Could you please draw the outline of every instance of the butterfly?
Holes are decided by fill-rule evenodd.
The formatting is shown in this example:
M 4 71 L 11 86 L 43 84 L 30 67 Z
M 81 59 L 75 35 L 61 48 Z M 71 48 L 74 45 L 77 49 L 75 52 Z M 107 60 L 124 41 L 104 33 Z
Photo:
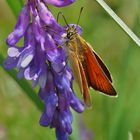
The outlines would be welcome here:
M 78 32 L 78 26 L 79 21 L 81 13 L 83 9 L 83 6 L 80 11 L 79 17 L 76 25 L 72 25 L 70 26 L 67 22 L 64 16 L 60 11 L 58 14 L 57 21 L 60 14 L 61 14 L 67 26 L 65 29 L 65 33 L 60 36 L 67 41 L 65 41 L 62 44 L 58 45 L 58 49 L 60 47 L 65 47 L 68 56 L 68 60 L 70 64 L 74 78 L 83 96 L 84 101 L 86 105 L 86 106 L 91 107 L 91 103 L 90 90 L 89 92 L 90 87 L 107 95 L 111 96 L 115 96 L 118 94 L 117 93 L 113 86 L 112 81 L 111 75 L 108 69 L 102 60 L 98 55 L 92 48 L 90 44 L 84 40 L 84 39 Z M 53 30 L 51 29 L 52 32 L 56 34 L 58 34 Z M 46 30 L 48 26 L 45 25 Z
M 91 105 L 91 101 L 89 89 L 90 87 L 103 93 L 110 96 L 115 96 L 118 94 L 117 93 L 112 84 L 112 80 L 111 75 L 108 69 L 102 60 L 95 51 L 94 51 L 89 43 L 85 41 L 83 37 L 79 34 L 78 33 L 77 28 L 73 25 L 71 26 L 67 24 L 68 25 L 65 31 L 66 32 L 65 36 L 62 36 L 67 40 L 65 43 L 67 53 L 70 64 L 73 74 L 75 80 L 78 85 L 83 96 L 84 101 L 86 105 L 86 106 L 90 107 Z

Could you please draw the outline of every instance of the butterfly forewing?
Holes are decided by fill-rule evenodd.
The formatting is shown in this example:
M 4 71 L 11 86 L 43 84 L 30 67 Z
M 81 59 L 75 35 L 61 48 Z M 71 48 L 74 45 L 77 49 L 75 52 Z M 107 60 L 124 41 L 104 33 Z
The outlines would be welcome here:
M 104 63 L 94 50 L 93 51 L 93 52 L 99 64 L 107 77 L 110 81 L 112 84 L 112 80 L 111 75 L 108 69 L 105 65 Z M 90 46 L 89 43 L 88 46 Z
M 83 54 L 82 54 L 84 57 L 84 63 L 86 64 L 85 71 L 87 71 L 87 73 L 86 73 L 88 76 L 90 81 L 87 83 L 90 83 L 90 86 L 94 88 L 96 90 L 98 90 L 108 95 L 115 96 L 116 94 L 116 92 L 111 83 L 111 77 L 109 72 L 105 65 L 99 57 L 94 53 L 92 49 L 86 41 L 79 35 L 79 39 L 82 47 L 83 49 Z

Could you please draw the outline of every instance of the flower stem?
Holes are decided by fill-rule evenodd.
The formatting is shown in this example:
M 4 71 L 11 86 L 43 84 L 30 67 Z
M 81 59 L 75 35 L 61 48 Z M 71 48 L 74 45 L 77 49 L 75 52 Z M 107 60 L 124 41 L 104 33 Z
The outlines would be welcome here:
M 121 18 L 117 15 L 116 14 L 106 3 L 104 0 L 96 0 L 97 3 L 101 6 L 102 6 L 103 9 L 113 18 L 116 22 L 127 34 L 127 36 L 128 34 L 130 38 L 140 47 L 140 40 L 138 36 L 123 22 Z

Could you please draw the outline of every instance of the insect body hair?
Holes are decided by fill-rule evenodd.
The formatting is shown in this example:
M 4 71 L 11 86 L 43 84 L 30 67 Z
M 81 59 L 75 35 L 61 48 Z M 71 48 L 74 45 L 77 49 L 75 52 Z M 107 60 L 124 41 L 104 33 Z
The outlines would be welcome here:
M 77 30 L 75 26 L 71 26 L 66 29 L 67 35 L 67 39 L 71 40 L 75 39 L 78 34 Z

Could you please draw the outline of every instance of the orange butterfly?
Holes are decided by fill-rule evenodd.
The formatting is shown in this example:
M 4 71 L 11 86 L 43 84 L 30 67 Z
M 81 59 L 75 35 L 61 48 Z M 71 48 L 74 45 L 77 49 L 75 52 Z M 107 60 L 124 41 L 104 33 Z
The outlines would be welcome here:
M 89 43 L 88 43 L 79 35 L 77 30 L 75 26 L 74 25 L 72 26 L 68 26 L 66 29 L 66 33 L 65 37 L 68 41 L 65 43 L 67 47 L 66 48 L 68 55 L 68 56 L 73 74 L 76 81 L 77 82 L 84 99 L 85 104 L 90 107 L 91 105 L 91 101 L 89 91 L 89 87 L 95 88 L 94 89 L 102 92 L 107 95 L 112 96 L 116 96 L 117 94 L 114 88 L 113 88 L 111 76 L 109 71 L 102 60 L 101 59 L 92 48 Z

